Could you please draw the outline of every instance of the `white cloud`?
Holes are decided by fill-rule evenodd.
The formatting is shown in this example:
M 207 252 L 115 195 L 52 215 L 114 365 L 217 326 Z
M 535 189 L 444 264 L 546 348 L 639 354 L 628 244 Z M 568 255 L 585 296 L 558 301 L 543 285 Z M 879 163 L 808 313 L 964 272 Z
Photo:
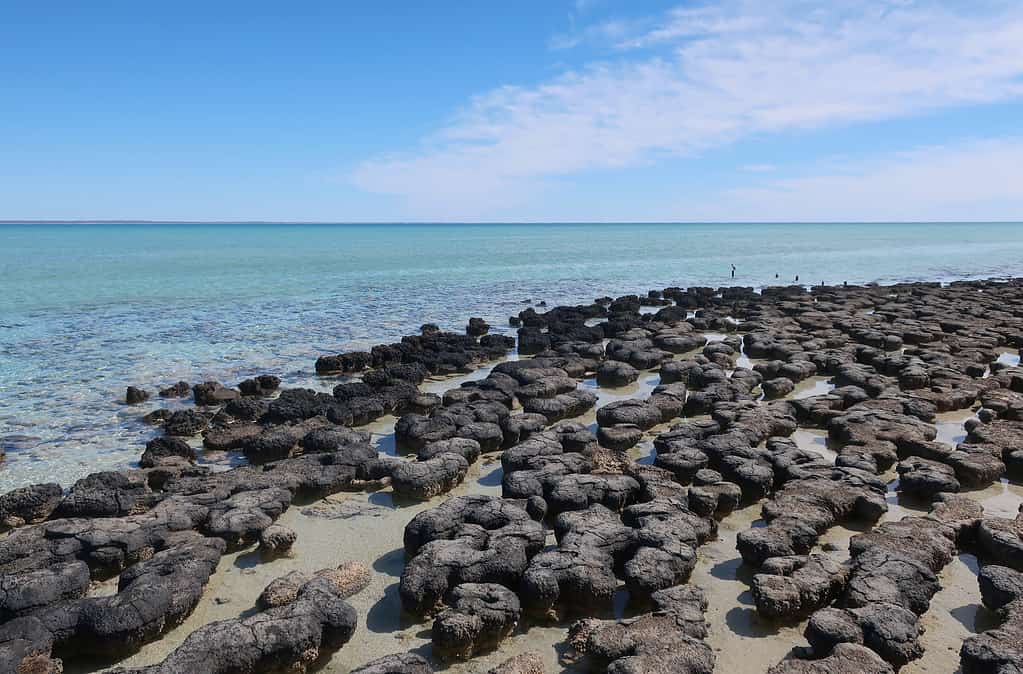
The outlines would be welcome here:
M 975 140 L 952 146 L 925 147 L 880 159 L 831 169 L 810 177 L 776 179 L 707 196 L 699 202 L 675 206 L 670 219 L 709 221 L 834 221 L 970 221 L 1023 219 L 1023 182 L 1018 178 L 1023 163 L 1023 137 Z
M 598 23 L 589 25 L 580 30 L 554 36 L 549 42 L 550 48 L 555 50 L 572 49 L 584 43 L 614 43 L 625 39 L 634 29 L 634 25 L 628 21 L 620 20 L 608 20 Z
M 800 0 L 727 0 L 717 5 L 671 11 L 655 28 L 631 35 L 606 36 L 616 44 L 608 52 L 615 60 L 591 64 L 532 87 L 503 86 L 475 97 L 447 126 L 407 153 L 362 162 L 351 178 L 364 191 L 399 196 L 418 217 L 476 218 L 534 200 L 553 178 L 595 169 L 626 167 L 651 162 L 665 155 L 688 156 L 759 133 L 804 129 L 902 117 L 946 106 L 1004 101 L 1023 95 L 1023 5 L 1014 0 L 982 0 L 973 3 L 839 0 L 825 6 Z

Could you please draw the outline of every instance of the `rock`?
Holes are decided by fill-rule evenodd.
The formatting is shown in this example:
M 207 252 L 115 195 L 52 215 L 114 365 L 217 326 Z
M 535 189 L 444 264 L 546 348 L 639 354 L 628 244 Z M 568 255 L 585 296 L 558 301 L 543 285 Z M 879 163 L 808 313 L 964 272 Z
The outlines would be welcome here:
M 277 423 L 298 422 L 322 416 L 332 423 L 340 425 L 349 425 L 353 423 L 354 417 L 352 409 L 331 395 L 314 391 L 310 389 L 283 389 L 277 399 L 269 403 L 265 419 L 270 422 Z
M 544 415 L 535 413 L 525 413 L 508 416 L 500 424 L 504 436 L 503 445 L 508 446 L 518 444 L 546 427 L 547 419 Z
M 804 634 L 816 653 L 827 653 L 845 643 L 863 644 L 898 668 L 921 656 L 924 650 L 918 640 L 923 631 L 914 613 L 900 606 L 883 602 L 856 609 L 841 609 L 835 608 L 823 609 L 812 616 Z
M 762 383 L 762 387 L 764 394 L 767 399 L 772 399 L 781 398 L 792 392 L 795 388 L 795 384 L 791 379 L 784 377 L 778 377 L 773 379 L 767 380 Z
M 955 532 L 951 527 L 935 519 L 927 517 L 906 517 L 901 520 L 886 522 L 867 532 L 855 535 L 850 541 L 850 553 L 854 558 L 872 551 L 883 552 L 888 559 L 896 556 L 914 560 L 934 572 L 939 571 L 952 560 L 956 550 L 954 542 Z
M 315 428 L 304 435 L 300 442 L 304 451 L 310 453 L 337 452 L 352 445 L 367 445 L 370 441 L 370 434 L 365 432 L 343 427 L 331 427 Z M 373 457 L 378 453 L 374 450 Z
M 673 334 L 667 333 L 654 336 L 654 344 L 659 348 L 674 354 L 683 354 L 700 348 L 706 345 L 707 339 L 703 335 L 691 334 Z
M 83 597 L 89 589 L 90 575 L 88 566 L 84 562 L 76 561 L 59 563 L 49 567 L 19 574 L 4 574 L 0 579 L 0 621 L 5 621 L 32 613 L 65 600 L 77 599 Z
M 940 586 L 934 573 L 917 561 L 904 556 L 895 556 L 882 551 L 861 555 L 856 559 L 846 592 L 847 605 L 854 607 L 865 607 L 883 603 L 897 604 L 921 615 L 928 608 L 930 599 Z
M 559 542 L 557 548 L 539 554 L 532 558 L 519 584 L 519 595 L 525 610 L 535 615 L 541 616 L 557 611 L 556 606 L 572 613 L 576 613 L 608 607 L 618 583 L 612 569 L 622 562 L 634 547 L 635 533 L 631 527 L 625 526 L 612 511 L 601 505 L 593 505 L 585 510 L 560 514 L 555 524 Z
M 115 517 L 143 512 L 153 505 L 158 498 L 149 488 L 145 476 L 139 473 L 127 473 L 112 471 L 106 471 L 91 474 L 75 483 L 55 511 L 58 517 Z
M 1023 574 L 1006 567 L 989 565 L 982 568 L 978 579 L 984 604 L 989 609 L 997 612 L 1002 621 L 998 627 L 968 638 L 964 642 L 960 651 L 962 669 L 964 673 L 1002 674 L 1020 670 L 1023 665 L 1023 650 L 1021 646 L 1023 634 Z
M 203 431 L 203 447 L 208 450 L 215 451 L 228 451 L 241 449 L 253 442 L 264 432 L 265 428 L 253 422 L 241 422 L 220 426 L 216 426 Z M 250 402 L 250 399 L 238 399 L 244 402 Z
M 453 419 L 445 417 L 427 417 L 417 414 L 406 414 L 399 419 L 395 426 L 395 440 L 399 447 L 406 449 L 418 450 L 431 442 L 448 439 L 456 435 L 458 427 Z
M 435 441 L 421 448 L 417 453 L 417 458 L 420 462 L 429 460 L 443 453 L 454 453 L 463 457 L 470 466 L 478 460 L 481 453 L 481 447 L 479 442 L 470 438 L 457 437 L 444 440 Z
M 240 421 L 257 421 L 267 413 L 269 409 L 269 401 L 262 399 L 249 397 L 231 399 L 223 408 L 223 412 Z
M 612 510 L 620 510 L 635 500 L 639 490 L 639 483 L 632 477 L 624 475 L 586 474 L 575 473 L 552 479 L 550 488 L 545 490 L 544 495 L 551 513 L 558 513 L 575 510 L 582 510 L 594 504 L 600 504 Z
M 699 515 L 711 517 L 723 517 L 737 508 L 742 500 L 742 491 L 739 486 L 731 482 L 721 480 L 711 484 L 695 485 L 690 488 L 688 496 L 689 505 L 693 512 Z M 698 472 L 698 478 L 701 473 L 717 473 L 714 471 L 704 470 Z
M 243 446 L 243 450 L 246 457 L 252 464 L 262 464 L 286 458 L 297 453 L 298 444 L 310 430 L 300 424 L 267 427 L 257 435 L 247 440 Z
M 1020 646 L 1023 632 L 1023 602 L 1018 600 L 1005 609 L 1005 614 L 1009 617 L 997 628 L 968 638 L 964 641 L 960 651 L 961 668 L 964 674 L 1010 674 L 1023 670 L 1023 650 Z
M 1023 574 L 1010 568 L 996 565 L 989 564 L 981 568 L 978 578 L 982 598 L 985 606 L 994 611 L 1002 609 L 1017 599 L 1023 599 Z
M 257 607 L 261 610 L 285 605 L 295 600 L 301 586 L 311 578 L 311 574 L 300 571 L 293 571 L 288 574 L 274 579 L 266 586 L 257 599 Z
M 164 423 L 164 432 L 170 436 L 176 436 L 187 437 L 197 435 L 207 427 L 209 422 L 205 415 L 194 409 L 173 411 Z
M 180 381 L 165 388 L 159 390 L 158 395 L 165 398 L 178 398 L 187 396 L 191 391 L 191 386 L 186 382 Z
M 480 496 L 453 497 L 439 506 L 416 515 L 405 528 L 404 537 L 405 549 L 408 560 L 402 573 L 399 589 L 403 607 L 415 615 L 424 615 L 432 611 L 451 588 L 464 583 L 496 583 L 509 587 L 516 587 L 531 558 L 543 547 L 545 536 L 542 525 L 532 519 L 524 509 L 510 500 Z
M 895 670 L 890 665 L 869 649 L 854 643 L 838 643 L 827 657 L 816 660 L 787 659 L 769 669 L 767 674 L 894 674 Z
M 258 540 L 263 530 L 273 524 L 273 519 L 281 514 L 290 504 L 292 493 L 286 489 L 275 487 L 239 492 L 220 502 L 210 512 L 209 519 L 205 527 L 209 533 L 224 540 L 233 548 L 238 548 Z
M 643 431 L 637 426 L 630 424 L 619 424 L 609 427 L 602 426 L 598 428 L 597 437 L 599 444 L 603 447 L 617 451 L 624 451 L 636 445 L 643 438 Z
M 182 459 L 193 464 L 197 458 L 195 450 L 182 439 L 170 436 L 161 436 L 148 441 L 139 463 L 141 467 L 150 468 L 165 463 L 167 459 Z
M 51 515 L 60 503 L 63 493 L 59 485 L 55 483 L 42 483 L 15 489 L 0 496 L 0 528 L 10 528 L 44 521 Z
M 685 448 L 669 453 L 658 453 L 654 460 L 656 466 L 670 471 L 681 483 L 688 483 L 692 481 L 695 475 L 705 468 L 709 462 L 709 457 L 703 452 L 696 448 Z
M 1023 522 L 1019 516 L 1014 520 L 996 517 L 984 518 L 979 522 L 977 529 L 977 542 L 979 547 L 989 559 L 995 563 L 1009 567 L 1019 571 L 1023 571 Z
M 626 399 L 612 402 L 597 410 L 597 420 L 599 425 L 603 427 L 624 424 L 632 425 L 643 430 L 651 428 L 661 422 L 661 410 L 650 402 L 634 399 Z
M 899 486 L 900 491 L 917 494 L 926 497 L 931 497 L 941 492 L 958 492 L 961 486 L 955 476 L 955 472 L 952 467 L 945 464 L 917 457 L 912 457 L 899 463 L 897 469 L 900 481 Z
M 384 656 L 355 669 L 351 670 L 350 674 L 432 674 L 433 670 L 428 661 L 420 655 L 409 652 Z
M 489 330 L 490 327 L 483 318 L 473 317 L 469 319 L 466 330 L 466 334 L 471 336 L 478 337 L 486 334 Z
M 627 385 L 637 380 L 639 376 L 639 371 L 627 363 L 611 360 L 602 363 L 598 368 L 596 374 L 597 383 L 603 386 L 618 387 Z
M 335 568 L 322 569 L 311 574 L 300 571 L 295 571 L 271 581 L 257 599 L 257 606 L 262 610 L 283 606 L 292 602 L 300 595 L 302 588 L 314 578 L 327 581 L 335 592 L 342 598 L 350 597 L 360 592 L 368 586 L 371 580 L 372 573 L 365 565 L 355 562 L 345 562 Z
M 152 425 L 159 425 L 164 423 L 170 418 L 172 411 L 168 409 L 157 409 L 144 415 L 142 419 L 145 423 Z
M 661 384 L 667 384 L 679 382 L 695 388 L 702 387 L 703 378 L 701 365 L 693 360 L 670 360 L 662 364 L 659 371 L 659 376 Z
M 463 480 L 470 464 L 462 455 L 451 452 L 442 452 L 425 461 L 403 462 L 397 465 L 391 473 L 391 486 L 396 493 L 413 498 L 426 499 L 451 490 Z
M 243 671 L 300 671 L 326 653 L 340 647 L 350 639 L 357 625 L 356 611 L 343 600 L 344 594 L 327 578 L 317 575 L 304 584 L 290 603 L 267 609 L 244 619 L 232 619 L 210 623 L 193 632 L 161 663 L 140 669 L 130 670 L 116 669 L 117 674 L 169 674 L 188 671 L 198 674 L 224 674 Z
M 710 674 L 714 671 L 715 658 L 711 649 L 703 640 L 706 635 L 706 624 L 703 617 L 707 604 L 699 588 L 684 585 L 655 593 L 652 598 L 655 608 L 653 612 L 622 621 L 582 620 L 573 624 L 569 631 L 569 641 L 577 651 L 587 654 L 598 663 L 606 666 L 606 671 L 615 674 L 642 672 L 653 674 L 683 673 L 688 674 Z
M 571 392 L 557 395 L 552 398 L 534 398 L 526 400 L 523 405 L 523 412 L 541 414 L 546 417 L 549 423 L 581 415 L 594 406 L 597 400 L 596 394 L 587 390 L 579 389 Z
M 269 396 L 279 389 L 281 382 L 279 377 L 273 375 L 266 374 L 244 380 L 238 384 L 238 388 L 243 396 Z
M 260 533 L 259 544 L 260 550 L 266 553 L 278 554 L 289 550 L 297 539 L 297 534 L 292 530 L 281 525 L 274 524 L 269 526 Z
M 420 394 L 408 402 L 408 412 L 422 416 L 427 416 L 433 411 L 442 405 L 442 401 L 441 397 L 435 394 Z
M 879 410 L 854 410 L 831 420 L 828 425 L 829 437 L 841 444 L 858 445 L 869 445 L 878 441 L 888 441 L 900 446 L 934 440 L 937 431 L 933 426 L 911 416 Z
M 231 400 L 242 396 L 238 391 L 224 387 L 223 385 L 215 381 L 208 381 L 195 385 L 192 389 L 194 398 L 196 405 L 205 406 L 217 406 L 222 405 Z
M 463 425 L 456 430 L 457 437 L 471 440 L 478 444 L 482 452 L 490 452 L 495 451 L 500 448 L 503 443 L 504 438 L 504 434 L 499 424 L 490 422 L 476 421 Z
M 546 674 L 546 669 L 542 658 L 537 653 L 527 652 L 513 657 L 507 660 L 500 665 L 490 670 L 487 674 Z
M 955 471 L 956 476 L 963 485 L 976 488 L 984 487 L 1001 478 L 1006 473 L 1006 464 L 1003 458 L 1012 463 L 1012 453 L 1010 452 L 1003 456 L 1002 449 L 989 445 L 978 445 L 967 443 L 961 443 L 956 446 L 956 450 L 948 455 L 947 462 Z
M 713 485 L 723 480 L 723 476 L 717 471 L 710 469 L 702 469 L 696 472 L 692 480 L 693 484 L 698 486 Z
M 983 508 L 979 503 L 964 495 L 943 493 L 937 496 L 931 510 L 926 517 L 942 523 L 952 528 L 955 540 L 960 548 L 973 547 L 976 537 L 976 533 L 979 523 L 983 517 Z
M 521 612 L 519 601 L 515 594 L 502 585 L 487 583 L 466 583 L 455 587 L 446 598 L 449 608 L 440 613 L 433 623 L 432 638 L 434 653 L 443 660 L 463 660 L 495 645 L 512 631 L 518 622 Z
M 816 541 L 819 534 L 813 526 L 797 517 L 777 518 L 771 526 L 751 529 L 739 533 L 737 547 L 745 562 L 757 568 L 770 557 L 800 555 L 807 554 Z
M 778 557 L 767 559 L 761 567 L 761 573 L 754 576 L 752 586 L 753 595 L 759 614 L 772 619 L 788 619 L 807 615 L 831 603 L 844 588 L 849 572 L 847 567 L 827 555 L 813 554 L 808 556 Z
M 125 400 L 128 405 L 136 405 L 145 402 L 149 397 L 149 393 L 144 390 L 133 386 L 127 387 Z
M 783 557 L 806 554 L 816 542 L 819 535 L 843 519 L 850 518 L 875 521 L 888 509 L 884 499 L 885 483 L 872 475 L 852 468 L 832 467 L 814 453 L 801 451 L 788 439 L 772 438 L 767 441 L 768 456 L 771 462 L 773 476 L 784 485 L 771 501 L 764 503 L 763 514 L 769 525 L 740 532 L 737 538 L 737 547 L 747 563 L 758 566 L 771 557 Z

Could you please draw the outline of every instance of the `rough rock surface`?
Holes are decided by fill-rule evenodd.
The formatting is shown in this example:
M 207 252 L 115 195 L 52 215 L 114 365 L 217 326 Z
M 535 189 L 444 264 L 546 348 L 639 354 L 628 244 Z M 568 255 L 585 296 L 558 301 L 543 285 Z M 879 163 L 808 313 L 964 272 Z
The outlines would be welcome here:
M 569 640 L 574 648 L 606 668 L 607 673 L 623 674 L 635 672 L 659 673 L 709 674 L 714 670 L 715 658 L 711 648 L 704 643 L 707 632 L 704 616 L 707 604 L 702 592 L 693 586 L 683 585 L 660 591 L 653 595 L 654 611 L 631 619 L 619 621 L 605 621 L 590 619 L 578 621 L 570 627 Z
M 435 498 L 458 483 L 481 454 L 501 451 L 501 498 L 468 496 L 433 502 L 404 531 L 407 562 L 398 590 L 404 606 L 419 616 L 439 611 L 436 634 L 454 658 L 473 653 L 512 625 L 514 600 L 534 618 L 584 617 L 572 645 L 610 672 L 706 671 L 712 666 L 699 602 L 686 593 L 698 548 L 736 507 L 759 507 L 764 521 L 737 536 L 758 610 L 766 619 L 805 619 L 814 659 L 786 659 L 772 672 L 890 671 L 921 655 L 920 629 L 946 563 L 964 550 L 986 563 L 979 580 L 985 604 L 1002 618 L 1001 625 L 962 644 L 963 672 L 1019 671 L 1018 571 L 1023 570 L 1023 517 L 986 517 L 977 503 L 955 494 L 1023 473 L 1023 370 L 998 354 L 1023 347 L 1019 280 L 872 287 L 670 288 L 569 306 L 532 305 L 511 318 L 518 338 L 495 334 L 475 316 L 461 335 L 429 325 L 397 342 L 319 358 L 316 372 L 331 377 L 332 391 L 286 388 L 271 374 L 229 385 L 214 382 L 138 386 L 124 401 L 140 402 L 147 388 L 181 400 L 145 415 L 156 431 L 135 470 L 89 474 L 64 493 L 58 485 L 36 485 L 0 496 L 0 570 L 0 670 L 60 671 L 54 653 L 114 658 L 166 633 L 192 611 L 223 553 L 257 543 L 267 552 L 283 552 L 294 539 L 273 521 L 292 504 L 351 489 L 384 488 L 419 498 Z M 287 574 L 266 588 L 258 613 L 201 628 L 163 663 L 143 671 L 301 671 L 342 641 L 352 622 L 337 588 L 367 583 L 361 571 L 335 569 Z M 648 397 L 619 400 L 596 410 L 597 428 L 570 421 L 598 404 L 592 377 L 601 387 L 633 384 L 643 370 L 658 371 L 660 383 Z M 873 527 L 892 497 L 884 473 L 898 463 L 900 491 L 934 501 L 930 513 Z M 847 564 L 813 551 L 826 530 L 842 522 L 856 522 Z M 352 428 L 394 414 L 396 446 L 416 456 L 380 456 L 367 433 Z M 427 378 L 467 372 L 503 357 L 517 345 L 520 355 L 439 394 L 419 390 Z M 505 587 L 491 623 L 457 597 L 462 587 Z M 638 608 L 652 602 L 655 610 L 621 621 L 595 621 L 623 585 Z M 974 409 L 957 445 L 937 440 L 939 414 Z M 383 659 L 366 671 L 430 671 L 430 664 L 409 653 Z M 827 444 L 805 449 L 788 439 L 799 426 L 827 433 Z M 808 397 L 793 395 L 797 384 L 815 376 L 834 389 Z M 629 452 L 654 427 L 654 466 Z M 250 464 L 213 470 L 195 449 L 201 436 L 203 452 L 224 452 L 214 460 Z M 116 593 L 88 595 L 90 581 L 115 582 Z M 544 520 L 553 528 L 557 544 L 548 544 Z M 515 671 L 537 671 L 524 657 Z
M 402 573 L 399 590 L 404 608 L 415 614 L 424 615 L 432 612 L 451 589 L 465 583 L 494 583 L 516 588 L 531 558 L 543 547 L 545 537 L 542 525 L 515 501 L 483 496 L 453 497 L 436 508 L 425 511 L 414 517 L 406 527 L 404 534 L 405 551 L 408 560 Z
M 502 585 L 489 583 L 468 583 L 455 586 L 444 600 L 449 607 L 440 613 L 434 621 L 432 631 L 433 652 L 443 660 L 466 659 L 483 650 L 494 646 L 514 629 L 521 615 L 521 609 L 518 597 L 510 590 Z
M 793 659 L 785 660 L 769 669 L 767 674 L 894 674 L 895 670 L 871 650 L 860 645 L 849 643 L 842 643 L 835 646 L 827 657 L 816 660 L 803 660 Z
M 349 588 L 340 587 L 329 576 L 317 575 L 301 585 L 291 602 L 264 610 L 249 617 L 213 622 L 198 629 L 159 664 L 131 670 L 113 670 L 121 674 L 174 674 L 185 671 L 200 674 L 219 674 L 272 671 L 303 672 L 324 653 L 342 647 L 354 634 L 358 621 L 357 613 L 344 599 L 350 596 Z
M 964 674 L 1009 674 L 1023 670 L 1023 574 L 1006 567 L 990 565 L 983 567 L 978 578 L 984 605 L 989 609 L 996 612 L 1002 621 L 998 627 L 965 639 L 960 651 L 961 665 Z
M 389 655 L 377 659 L 355 669 L 351 670 L 350 674 L 432 674 L 433 669 L 425 658 L 418 654 L 409 652 Z

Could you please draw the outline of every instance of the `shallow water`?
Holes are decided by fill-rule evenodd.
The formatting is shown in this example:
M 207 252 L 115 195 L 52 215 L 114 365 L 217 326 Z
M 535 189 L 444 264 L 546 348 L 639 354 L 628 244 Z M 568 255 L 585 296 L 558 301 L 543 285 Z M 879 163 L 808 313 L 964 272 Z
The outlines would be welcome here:
M 244 377 L 268 371 L 280 375 L 288 386 L 316 383 L 312 367 L 317 355 L 398 339 L 428 320 L 459 331 L 470 316 L 483 316 L 498 330 L 507 330 L 507 317 L 541 298 L 549 304 L 589 302 L 593 297 L 681 285 L 763 285 L 790 281 L 797 273 L 804 282 L 852 282 L 971 278 L 1015 274 L 1023 252 L 1019 224 L 669 225 L 0 225 L 0 445 L 8 455 L 0 471 L 0 492 L 41 479 L 69 483 L 93 470 L 130 466 L 153 431 L 137 421 L 160 402 L 131 408 L 119 403 L 128 384 L 154 388 L 181 379 L 193 382 L 212 377 L 232 385 Z M 733 262 L 739 269 L 734 281 L 729 274 Z

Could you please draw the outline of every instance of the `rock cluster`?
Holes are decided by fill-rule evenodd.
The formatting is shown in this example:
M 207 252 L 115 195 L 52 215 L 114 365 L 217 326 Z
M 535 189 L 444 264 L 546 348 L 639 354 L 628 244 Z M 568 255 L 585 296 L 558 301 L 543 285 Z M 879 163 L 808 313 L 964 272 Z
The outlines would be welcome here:
M 706 643 L 705 596 L 688 582 L 702 544 L 716 535 L 719 518 L 761 500 L 762 522 L 738 535 L 737 549 L 751 570 L 751 592 L 759 613 L 768 620 L 804 621 L 812 659 L 791 657 L 770 672 L 891 672 L 921 655 L 921 619 L 939 588 L 939 573 L 959 551 L 973 551 L 984 564 L 979 583 L 985 604 L 1004 619 L 998 627 L 965 640 L 960 653 L 964 674 L 1023 670 L 1020 652 L 1023 518 L 989 517 L 961 492 L 1023 473 L 1023 369 L 997 361 L 999 352 L 1023 346 L 1020 282 L 979 281 L 945 286 L 921 283 L 882 287 L 670 288 L 541 311 L 531 306 L 510 319 L 518 338 L 503 336 L 480 317 L 470 318 L 464 334 L 447 333 L 430 324 L 399 342 L 319 358 L 315 370 L 329 379 L 331 391 L 282 387 L 280 378 L 263 374 L 229 387 L 214 381 L 126 390 L 124 402 L 135 405 L 180 398 L 145 416 L 162 431 L 146 444 L 137 469 L 89 474 L 65 491 L 55 484 L 33 485 L 0 496 L 0 615 L 0 670 L 60 672 L 59 652 L 115 659 L 160 636 L 190 615 L 224 552 L 258 544 L 267 561 L 292 549 L 296 533 L 274 522 L 295 501 L 385 484 L 404 498 L 435 499 L 459 485 L 483 454 L 501 452 L 501 497 L 472 495 L 449 498 L 416 515 L 403 531 L 406 562 L 398 588 L 403 608 L 417 617 L 433 616 L 433 653 L 440 659 L 465 659 L 495 646 L 524 622 L 574 617 L 569 645 L 608 672 L 711 672 L 715 655 Z M 368 569 L 347 565 L 313 572 L 296 571 L 272 582 L 258 599 L 258 612 L 201 627 L 160 663 L 136 672 L 302 671 L 352 637 L 357 616 L 344 599 L 368 583 Z M 597 408 L 595 428 L 574 420 L 598 404 L 593 386 L 627 387 L 656 373 L 660 382 L 651 392 Z M 890 468 L 904 497 L 932 502 L 929 513 L 873 525 L 885 512 Z M 426 378 L 468 371 L 504 357 L 515 346 L 521 359 L 498 363 L 485 375 L 437 395 L 420 389 Z M 384 657 L 357 670 L 365 674 L 433 671 L 432 663 L 412 652 Z M 853 521 L 865 531 L 851 539 L 848 561 L 819 551 L 817 542 L 832 526 Z M 405 456 L 381 456 L 360 425 L 394 414 L 396 446 Z M 935 425 L 940 413 L 975 409 L 960 443 L 939 442 Z M 241 466 L 219 472 L 197 463 L 201 452 L 229 452 Z M 790 440 L 798 427 L 819 429 L 828 443 L 818 452 Z M 634 607 L 631 619 L 603 620 L 623 587 Z M 494 672 L 542 672 L 537 658 L 523 654 Z M 648 435 L 654 439 L 653 466 L 627 453 Z M 91 595 L 90 582 L 117 577 L 115 594 Z M 831 388 L 817 396 L 798 393 L 810 379 Z

